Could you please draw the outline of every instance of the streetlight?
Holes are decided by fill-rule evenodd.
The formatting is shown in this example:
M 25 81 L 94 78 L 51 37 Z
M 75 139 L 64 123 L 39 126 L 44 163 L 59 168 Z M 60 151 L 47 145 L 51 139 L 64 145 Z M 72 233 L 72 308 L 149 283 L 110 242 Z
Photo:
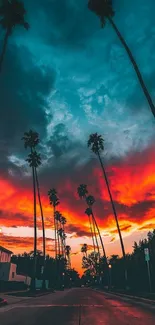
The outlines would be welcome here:
M 110 264 L 108 264 L 109 270 L 109 289 L 111 290 L 112 277 L 111 274 L 112 265 Z
M 62 276 L 62 286 L 64 290 L 65 284 L 64 285 L 65 280 L 64 282 L 65 273 L 63 271 Z

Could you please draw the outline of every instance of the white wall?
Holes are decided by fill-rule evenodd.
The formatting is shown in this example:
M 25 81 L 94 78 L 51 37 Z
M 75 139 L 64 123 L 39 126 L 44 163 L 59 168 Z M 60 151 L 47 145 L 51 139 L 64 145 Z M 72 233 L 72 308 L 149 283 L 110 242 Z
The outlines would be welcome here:
M 12 263 L 2 262 L 4 263 L 0 263 L 0 280 L 7 281 L 16 281 L 23 282 L 28 285 L 30 285 L 31 281 L 31 278 L 29 276 L 21 275 L 16 274 L 17 265 Z
M 16 276 L 16 271 L 17 265 L 15 264 L 10 263 L 10 268 L 9 277 L 9 281 L 17 281 L 15 280 Z
M 23 282 L 28 285 L 30 285 L 31 281 L 31 278 L 29 276 L 21 275 L 16 274 L 14 282 L 15 281 L 19 281 Z

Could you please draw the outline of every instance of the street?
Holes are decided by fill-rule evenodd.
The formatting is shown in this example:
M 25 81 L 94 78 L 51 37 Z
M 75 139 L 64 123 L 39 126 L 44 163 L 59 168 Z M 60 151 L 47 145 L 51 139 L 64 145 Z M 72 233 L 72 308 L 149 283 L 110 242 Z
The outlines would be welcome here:
M 40 297 L 23 300 L 15 304 L 11 304 L 0 309 L 0 325 L 42 325 L 44 324 L 49 325 L 100 325 L 98 324 L 107 325 L 151 325 L 155 324 L 155 309 L 150 311 L 139 305 L 129 299 L 120 298 L 110 294 L 98 292 L 88 288 L 75 288 L 46 295 Z

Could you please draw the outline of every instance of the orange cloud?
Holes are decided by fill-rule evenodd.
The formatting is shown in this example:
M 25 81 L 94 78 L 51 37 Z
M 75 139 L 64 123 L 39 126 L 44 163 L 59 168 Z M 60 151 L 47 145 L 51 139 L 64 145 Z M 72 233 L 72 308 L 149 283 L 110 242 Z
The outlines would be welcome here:
M 123 160 L 116 161 L 105 166 L 109 180 L 121 228 L 123 234 L 129 234 L 137 230 L 142 231 L 154 228 L 155 222 L 155 162 L 155 148 L 151 147 L 143 152 L 135 153 L 131 154 Z M 104 237 L 117 234 L 116 226 L 103 176 L 99 165 L 93 167 L 91 162 L 87 167 L 81 167 L 76 170 L 76 178 L 71 177 L 67 174 L 66 178 L 58 179 L 56 186 L 61 203 L 58 207 L 67 219 L 66 231 L 70 234 L 72 238 L 85 237 L 90 237 L 89 224 L 88 219 L 84 212 L 87 204 L 82 200 L 78 199 L 77 194 L 77 187 L 80 183 L 84 183 L 88 184 L 89 192 L 95 196 L 96 200 L 94 207 L 94 212 L 103 236 Z M 12 227 L 21 226 L 28 226 L 33 227 L 33 194 L 31 186 L 24 188 L 24 180 L 16 185 L 10 180 L 0 179 L 0 226 Z M 49 204 L 47 195 L 48 187 L 45 183 L 41 183 L 42 197 L 45 219 L 45 227 L 50 230 L 53 226 L 53 213 L 52 208 Z M 30 240 L 26 246 L 23 238 L 16 242 L 16 247 L 21 248 L 22 240 L 25 248 L 32 246 Z M 41 228 L 41 222 L 39 208 L 37 203 L 38 227 Z M 110 241 L 115 241 L 114 236 Z
M 1 234 L 0 235 L 0 241 L 1 245 L 9 249 L 14 252 L 15 249 L 15 255 L 17 252 L 17 247 L 19 253 L 24 251 L 28 252 L 32 250 L 33 250 L 33 237 L 22 237 L 8 236 Z M 47 255 L 49 253 L 54 252 L 54 240 L 50 238 L 46 238 L 46 251 Z M 42 237 L 39 237 L 37 240 L 37 248 L 38 250 L 42 250 L 43 245 L 42 244 Z

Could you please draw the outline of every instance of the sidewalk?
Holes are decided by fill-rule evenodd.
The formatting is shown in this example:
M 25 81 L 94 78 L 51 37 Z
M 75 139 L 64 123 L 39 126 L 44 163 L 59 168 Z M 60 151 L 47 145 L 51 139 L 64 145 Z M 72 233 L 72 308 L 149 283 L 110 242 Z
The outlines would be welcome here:
M 24 290 L 26 291 L 20 291 L 8 292 L 0 293 L 0 297 L 6 299 L 9 305 L 12 304 L 18 303 L 25 300 L 35 298 L 42 296 L 47 295 L 54 293 L 54 291 L 50 290 L 43 292 L 39 291 L 35 293 L 32 293 L 28 290 Z
M 148 306 L 152 306 L 154 309 L 155 305 L 155 301 L 154 299 L 150 299 L 146 298 L 143 296 L 138 295 L 134 294 L 135 295 L 128 293 L 122 293 L 114 291 L 108 291 L 103 289 L 95 288 L 93 289 L 95 290 L 102 293 L 111 295 L 121 297 L 119 298 L 123 298 L 127 299 L 126 298 L 132 301 L 139 303 L 144 304 Z
M 31 299 L 31 297 L 21 297 L 13 296 L 5 294 L 1 295 L 1 297 L 5 299 L 6 299 L 8 304 L 10 305 L 11 304 L 15 304 L 22 301 L 27 299 Z
M 0 296 L 9 295 L 17 293 L 23 293 L 28 291 L 28 289 L 26 290 L 20 290 L 16 291 L 18 290 L 14 291 L 9 291 L 1 292 L 0 290 Z

